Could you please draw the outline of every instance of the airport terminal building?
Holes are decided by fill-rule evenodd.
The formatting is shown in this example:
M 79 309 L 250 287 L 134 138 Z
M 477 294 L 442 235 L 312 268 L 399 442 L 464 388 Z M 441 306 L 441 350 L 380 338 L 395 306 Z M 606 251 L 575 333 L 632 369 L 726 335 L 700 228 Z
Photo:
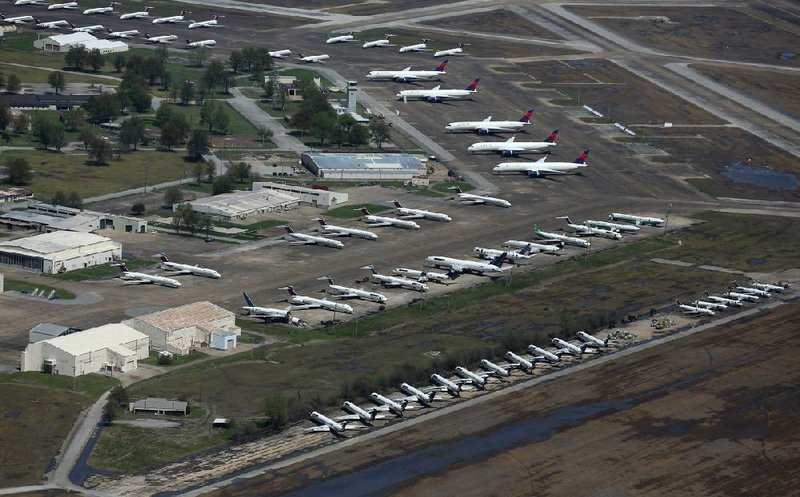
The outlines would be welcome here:
M 61 231 L 0 242 L 0 265 L 26 270 L 35 271 L 53 274 L 80 269 L 95 265 L 108 263 L 122 257 L 122 245 L 108 238 L 94 234 L 69 231 Z
M 335 181 L 400 181 L 409 180 L 413 177 L 423 175 L 427 172 L 426 166 L 414 156 L 408 154 L 394 153 L 378 154 L 374 153 L 354 154 L 328 153 L 302 153 L 301 159 L 302 164 L 312 173 L 319 178 Z

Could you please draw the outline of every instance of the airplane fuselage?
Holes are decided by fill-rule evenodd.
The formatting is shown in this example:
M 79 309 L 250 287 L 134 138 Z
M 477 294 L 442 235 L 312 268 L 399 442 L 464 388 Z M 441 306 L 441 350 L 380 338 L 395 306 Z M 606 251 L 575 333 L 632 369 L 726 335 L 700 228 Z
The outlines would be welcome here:
M 413 71 L 409 70 L 393 71 L 386 70 L 382 71 L 371 71 L 365 76 L 369 80 L 377 81 L 384 80 L 401 82 L 416 81 L 430 81 L 439 79 L 447 73 L 444 71 L 420 70 Z
M 126 271 L 119 277 L 122 279 L 128 281 L 137 281 L 143 283 L 148 283 L 173 288 L 177 288 L 181 287 L 181 283 L 179 281 L 169 278 L 151 275 L 143 273 Z
M 73 33 L 74 32 L 85 32 L 92 33 L 90 32 L 100 31 L 105 29 L 104 26 L 100 25 L 90 25 L 92 26 L 76 27 L 72 28 Z
M 559 356 L 555 354 L 540 347 L 533 345 L 529 345 L 528 349 L 531 354 L 538 359 L 543 359 L 550 363 L 556 364 L 562 362 Z
M 289 297 L 289 302 L 293 305 L 318 307 L 322 309 L 334 312 L 340 312 L 348 314 L 352 314 L 353 310 L 350 305 L 334 302 L 324 299 L 319 299 L 306 296 L 294 295 Z
M 475 132 L 482 135 L 487 135 L 491 133 L 510 132 L 518 132 L 530 123 L 521 121 L 491 121 L 490 118 L 488 120 L 476 121 L 450 122 L 445 128 L 448 132 Z
M 635 225 L 614 223 L 604 221 L 594 220 L 587 220 L 583 223 L 588 226 L 593 227 L 614 231 L 635 233 L 640 231 L 640 227 Z
M 335 295 L 343 296 L 341 295 L 349 296 L 360 299 L 383 304 L 387 303 L 387 298 L 383 295 L 379 293 L 366 291 L 359 289 L 342 286 L 341 285 L 329 284 L 329 291 Z
M 416 223 L 412 221 L 388 217 L 371 215 L 365 215 L 364 219 L 368 224 L 379 225 L 387 225 L 407 229 L 420 229 L 420 226 Z
M 137 36 L 141 33 L 137 30 L 129 30 L 127 31 L 121 31 L 113 32 L 113 31 L 108 33 L 108 37 L 113 38 L 127 38 Z
M 506 358 L 514 364 L 517 368 L 523 369 L 527 371 L 532 371 L 535 367 L 534 363 L 510 351 L 506 352 Z
M 200 276 L 217 279 L 221 277 L 220 273 L 212 269 L 193 265 L 170 262 L 162 262 L 161 267 L 166 270 L 184 272 Z
M 313 244 L 331 247 L 340 249 L 344 247 L 343 243 L 339 241 L 324 237 L 293 232 L 287 235 L 297 241 L 292 243 Z
M 613 213 L 609 215 L 609 220 L 620 220 L 632 223 L 638 226 L 640 225 L 661 226 L 665 223 L 665 220 L 659 218 L 633 215 L 621 213 Z
M 453 271 L 458 272 L 467 272 L 480 275 L 487 273 L 498 273 L 502 271 L 501 267 L 494 264 L 475 261 L 464 260 L 442 256 L 430 256 L 425 259 L 430 264 L 437 267 L 444 267 L 449 268 Z
M 440 386 L 445 388 L 452 396 L 456 397 L 460 397 L 461 390 L 459 386 L 454 382 L 438 374 L 433 373 L 430 378 L 433 383 Z
M 23 24 L 35 21 L 35 17 L 28 15 L 23 16 L 9 17 L 4 17 L 0 22 L 10 24 Z
M 583 353 L 580 348 L 568 342 L 556 337 L 552 339 L 551 343 L 565 353 L 576 356 L 580 357 Z
M 567 162 L 562 163 L 537 161 L 538 162 L 509 162 L 501 163 L 493 168 L 493 173 L 500 174 L 525 174 L 531 177 L 542 177 L 550 175 L 560 175 L 573 174 L 588 166 L 582 164 Z
M 395 209 L 398 215 L 413 218 L 419 218 L 447 222 L 453 221 L 451 217 L 443 213 L 428 211 L 428 210 L 400 207 Z
M 327 427 L 329 431 L 337 433 L 341 433 L 345 432 L 346 428 L 346 424 L 337 422 L 331 419 L 316 411 L 313 411 L 310 416 L 310 419 L 319 425 Z
M 445 273 L 430 272 L 411 269 L 400 267 L 402 268 L 394 268 L 392 271 L 393 274 L 416 280 L 422 282 L 427 281 L 431 281 L 439 283 L 443 283 L 451 278 Z
M 377 404 L 388 408 L 388 410 L 397 416 L 402 417 L 405 406 L 393 400 L 379 394 L 375 392 L 370 394 L 370 399 Z
M 480 361 L 480 365 L 491 374 L 495 376 L 501 376 L 505 377 L 510 376 L 511 372 L 507 369 L 485 359 Z
M 407 383 L 403 383 L 400 385 L 400 389 L 412 397 L 413 397 L 413 400 L 427 406 L 433 401 L 435 396 L 435 392 L 427 393 L 427 394 Z
M 580 238 L 563 235 L 557 233 L 541 231 L 542 230 L 535 230 L 534 233 L 541 238 L 556 241 L 560 241 L 566 244 L 580 247 L 585 248 L 589 248 L 591 244 L 589 241 Z
M 357 238 L 362 238 L 366 240 L 377 240 L 379 236 L 370 231 L 355 229 L 357 228 L 346 228 L 342 226 L 334 226 L 330 224 L 326 224 L 321 228 L 324 232 L 340 236 L 353 236 Z
M 485 204 L 498 206 L 506 208 L 511 208 L 511 203 L 503 199 L 466 193 L 458 193 L 458 198 L 463 201 L 467 203 L 476 204 Z
M 472 153 L 479 152 L 498 152 L 504 155 L 512 155 L 516 153 L 522 153 L 543 150 L 557 145 L 555 142 L 519 142 L 515 141 L 511 142 L 503 141 L 505 142 L 480 142 L 470 145 L 467 150 Z M 572 164 L 573 167 L 578 164 Z
M 495 249 L 479 247 L 475 247 L 473 251 L 474 255 L 482 259 L 493 260 L 505 253 L 507 260 L 513 262 L 524 259 L 529 259 L 533 257 L 533 255 L 515 251 L 507 251 Z
M 75 9 L 79 8 L 77 2 L 67 2 L 69 3 L 52 4 L 48 6 L 47 10 L 52 10 L 71 9 Z
M 549 245 L 518 240 L 508 240 L 502 245 L 520 249 L 526 249 L 532 253 L 541 252 L 551 254 L 557 254 L 563 249 L 558 245 Z

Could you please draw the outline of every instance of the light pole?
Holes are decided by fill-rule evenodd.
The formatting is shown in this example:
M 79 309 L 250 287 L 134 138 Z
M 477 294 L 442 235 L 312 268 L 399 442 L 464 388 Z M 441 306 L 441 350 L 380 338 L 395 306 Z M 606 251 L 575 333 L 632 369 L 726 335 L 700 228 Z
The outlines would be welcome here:
M 664 229 L 663 236 L 666 236 L 667 232 L 668 223 L 672 205 L 671 201 L 667 206 L 667 212 L 664 225 Z

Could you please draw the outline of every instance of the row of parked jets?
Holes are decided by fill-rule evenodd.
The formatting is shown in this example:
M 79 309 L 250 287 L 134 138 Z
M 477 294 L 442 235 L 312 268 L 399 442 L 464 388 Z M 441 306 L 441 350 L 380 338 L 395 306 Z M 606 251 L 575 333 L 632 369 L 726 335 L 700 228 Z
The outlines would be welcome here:
M 444 401 L 445 397 L 436 397 L 440 393 L 446 393 L 452 398 L 458 398 L 465 389 L 485 390 L 489 381 L 495 379 L 502 381 L 511 376 L 514 370 L 520 370 L 531 375 L 538 363 L 558 367 L 562 366 L 562 357 L 567 355 L 579 358 L 590 348 L 598 354 L 608 349 L 608 338 L 604 340 L 580 330 L 576 335 L 579 340 L 578 344 L 558 338 L 552 338 L 551 343 L 555 350 L 550 350 L 534 345 L 529 345 L 527 353 L 520 354 L 508 351 L 505 356 L 507 362 L 498 364 L 485 359 L 480 361 L 481 370 L 471 370 L 462 366 L 456 366 L 454 376 L 447 377 L 434 373 L 430 378 L 432 385 L 419 388 L 406 383 L 400 384 L 401 397 L 388 397 L 373 391 L 368 397 L 375 405 L 364 408 L 346 400 L 341 407 L 347 413 L 341 416 L 329 417 L 314 410 L 310 415 L 310 420 L 318 426 L 305 429 L 305 433 L 327 432 L 340 437 L 348 430 L 361 430 L 367 427 L 374 427 L 374 420 L 387 419 L 387 413 L 403 419 L 405 411 L 422 407 L 432 407 L 434 401 Z
M 705 299 L 698 299 L 688 303 L 677 302 L 679 309 L 685 313 L 690 315 L 713 316 L 720 311 L 724 311 L 731 307 L 742 307 L 745 302 L 756 302 L 762 298 L 769 298 L 773 292 L 783 293 L 787 287 L 754 281 L 747 286 L 742 286 L 734 281 L 732 287 L 720 295 L 713 295 L 707 292 Z

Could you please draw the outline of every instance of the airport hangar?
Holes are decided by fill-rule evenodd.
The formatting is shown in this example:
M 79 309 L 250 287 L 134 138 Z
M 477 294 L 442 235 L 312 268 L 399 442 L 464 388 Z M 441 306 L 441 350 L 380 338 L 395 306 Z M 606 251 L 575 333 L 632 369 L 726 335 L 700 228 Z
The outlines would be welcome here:
M 207 214 L 215 218 L 230 222 L 238 220 L 243 220 L 250 216 L 256 216 L 273 212 L 279 212 L 299 207 L 299 199 L 283 192 L 267 189 L 256 191 L 242 191 L 201 198 L 173 205 L 173 211 L 178 211 L 181 205 L 189 204 L 195 212 Z
M 349 198 L 348 193 L 342 192 L 336 192 L 325 189 L 309 188 L 293 185 L 270 182 L 252 182 L 252 191 L 271 190 L 284 193 L 298 198 L 300 202 L 309 204 L 314 207 L 327 208 L 327 209 L 336 207 L 347 202 Z
M 20 371 L 38 371 L 69 376 L 79 376 L 90 373 L 110 371 L 129 372 L 137 369 L 139 360 L 149 357 L 149 336 L 121 323 L 113 323 L 90 329 L 29 344 L 21 354 Z
M 15 268 L 52 274 L 85 268 L 90 266 L 107 263 L 122 257 L 122 245 L 108 238 L 93 234 L 68 231 L 60 231 L 0 242 L 0 264 Z
M 33 46 L 38 49 L 48 52 L 67 52 L 74 46 L 80 46 L 89 51 L 97 49 L 103 54 L 129 51 L 128 45 L 124 42 L 100 39 L 86 32 L 77 32 L 75 33 L 55 35 L 33 41 Z
M 328 180 L 349 181 L 367 180 L 382 181 L 398 181 L 409 180 L 414 177 L 426 174 L 428 169 L 423 163 L 412 155 L 399 153 L 391 154 L 368 153 L 360 154 L 321 153 L 302 153 L 301 158 L 302 164 L 317 177 Z

